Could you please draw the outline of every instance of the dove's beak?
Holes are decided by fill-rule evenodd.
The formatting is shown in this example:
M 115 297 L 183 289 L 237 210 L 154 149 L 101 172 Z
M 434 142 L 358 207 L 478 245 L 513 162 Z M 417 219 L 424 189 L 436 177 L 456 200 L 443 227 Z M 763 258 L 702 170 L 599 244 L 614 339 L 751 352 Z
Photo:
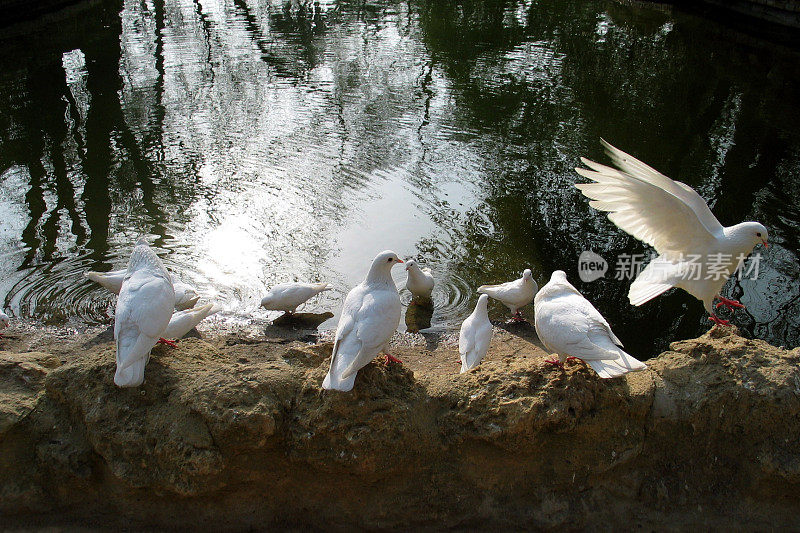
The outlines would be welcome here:
M 768 249 L 769 247 L 769 245 L 767 241 L 766 240 L 762 240 L 762 245 L 763 243 L 764 247 Z

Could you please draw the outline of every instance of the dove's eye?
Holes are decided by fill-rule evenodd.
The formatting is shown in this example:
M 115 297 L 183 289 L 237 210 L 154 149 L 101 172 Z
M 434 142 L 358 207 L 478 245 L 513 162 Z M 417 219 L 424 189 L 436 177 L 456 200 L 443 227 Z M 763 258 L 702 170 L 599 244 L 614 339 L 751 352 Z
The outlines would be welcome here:
M 390 258 L 387 259 L 387 262 L 391 262 L 392 260 L 391 256 Z
M 760 232 L 757 232 L 756 236 L 757 235 L 759 237 L 761 237 L 762 236 Z

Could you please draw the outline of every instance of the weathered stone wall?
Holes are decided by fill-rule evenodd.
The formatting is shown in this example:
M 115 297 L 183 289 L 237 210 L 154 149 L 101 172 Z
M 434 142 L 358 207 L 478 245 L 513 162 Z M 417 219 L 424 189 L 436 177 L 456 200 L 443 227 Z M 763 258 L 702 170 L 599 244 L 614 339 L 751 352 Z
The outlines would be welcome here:
M 31 351 L 7 338 L 0 356 L 0 526 L 22 527 L 56 525 L 242 529 L 283 527 L 342 528 L 546 528 L 800 528 L 800 349 L 786 351 L 717 328 L 699 339 L 674 343 L 671 350 L 648 362 L 648 370 L 605 382 L 581 363 L 568 364 L 565 371 L 549 365 L 529 330 L 496 331 L 488 358 L 474 371 L 460 376 L 455 347 L 396 346 L 392 352 L 406 362 L 403 366 L 374 362 L 360 372 L 352 393 L 323 392 L 319 388 L 329 362 L 330 345 L 230 335 L 212 340 L 186 339 L 174 350 L 157 347 L 148 366 L 143 387 L 123 390 L 113 386 L 114 346 L 102 339 L 66 347 L 62 338 L 48 354 L 42 341 Z

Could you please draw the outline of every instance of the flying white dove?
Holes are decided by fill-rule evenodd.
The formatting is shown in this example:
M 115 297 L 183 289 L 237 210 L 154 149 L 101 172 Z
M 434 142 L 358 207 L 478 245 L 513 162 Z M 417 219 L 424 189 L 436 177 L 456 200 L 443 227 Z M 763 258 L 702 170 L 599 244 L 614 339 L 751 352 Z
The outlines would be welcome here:
M 430 299 L 434 285 L 434 279 L 429 268 L 422 268 L 413 260 L 408 260 L 405 268 L 408 273 L 408 277 L 406 283 L 405 288 L 411 292 L 414 298 Z
M 330 368 L 322 384 L 324 389 L 346 391 L 352 390 L 357 372 L 371 361 L 377 354 L 385 349 L 398 326 L 401 314 L 401 306 L 399 296 L 391 275 L 391 269 L 395 264 L 404 263 L 393 251 L 383 251 L 374 259 L 366 279 L 350 291 L 345 299 L 335 338 Z M 387 360 L 396 362 L 400 361 L 387 354 Z
M 580 292 L 567 281 L 566 275 L 561 269 L 553 272 L 550 280 L 538 293 L 535 298 L 535 327 L 538 337 L 548 350 L 558 355 L 558 359 L 546 362 L 560 366 L 570 358 L 579 358 L 589 364 L 601 378 L 614 378 L 629 372 L 645 369 L 646 365 L 623 351 L 621 341 L 615 336 L 607 322 L 592 304 L 582 296 Z
M 8 315 L 0 310 L 0 330 L 4 329 L 8 327 L 10 323 L 10 319 Z M 4 334 L 0 333 L 0 338 L 2 338 Z
M 164 333 L 171 319 L 174 307 L 175 295 L 170 275 L 158 257 L 149 247 L 145 241 L 139 240 L 131 256 L 116 306 L 114 332 L 116 343 L 116 358 L 117 366 L 114 381 L 120 387 L 136 387 L 143 383 L 145 366 L 149 359 L 150 351 Z
M 207 317 L 218 312 L 221 308 L 209 303 L 203 306 L 193 308 L 181 311 L 174 312 L 159 342 L 175 347 L 175 342 L 187 334 L 203 320 Z M 166 339 L 176 339 L 172 341 Z
M 492 334 L 492 325 L 488 317 L 488 295 L 482 294 L 479 298 L 474 311 L 463 323 L 460 330 L 459 343 L 459 349 L 462 366 L 461 373 L 465 373 L 478 365 L 488 350 Z
M 476 290 L 480 294 L 485 294 L 501 302 L 509 308 L 512 314 L 512 319 L 516 321 L 523 321 L 520 309 L 533 301 L 534 297 L 538 290 L 538 286 L 532 277 L 532 273 L 530 269 L 526 269 L 523 273 L 522 278 L 512 281 L 496 285 L 482 285 Z
M 746 222 L 724 228 L 714 216 L 701 196 L 686 184 L 672 180 L 638 160 L 601 139 L 603 145 L 618 170 L 581 158 L 582 162 L 593 170 L 575 168 L 579 174 L 597 183 L 575 184 L 590 200 L 590 206 L 609 213 L 608 218 L 621 229 L 654 248 L 659 254 L 634 281 L 629 292 L 630 303 L 638 307 L 673 287 L 682 288 L 703 302 L 705 308 L 714 323 L 725 325 L 730 323 L 717 317 L 713 303 L 715 298 L 721 300 L 717 307 L 723 306 L 732 309 L 745 307 L 739 302 L 722 297 L 719 293 L 725 283 L 755 246 L 762 242 L 767 248 L 768 230 L 758 222 Z
M 291 314 L 295 312 L 296 308 L 311 298 L 324 291 L 332 289 L 332 286 L 326 283 L 309 283 L 291 282 L 276 285 L 269 289 L 268 293 L 261 301 L 261 306 L 268 310 L 281 311 Z
M 107 272 L 101 272 L 89 271 L 84 273 L 85 277 L 99 284 L 115 294 L 119 294 L 127 271 L 126 269 L 120 269 Z M 190 309 L 196 304 L 200 297 L 195 288 L 179 280 L 173 275 L 171 275 L 176 298 L 174 307 L 178 310 Z

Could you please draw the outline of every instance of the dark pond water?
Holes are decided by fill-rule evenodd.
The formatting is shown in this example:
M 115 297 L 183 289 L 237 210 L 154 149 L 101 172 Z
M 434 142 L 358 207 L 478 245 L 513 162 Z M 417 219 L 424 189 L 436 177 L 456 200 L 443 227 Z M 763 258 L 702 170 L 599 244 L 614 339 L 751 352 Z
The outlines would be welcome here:
M 437 279 L 432 330 L 454 329 L 471 310 L 478 284 L 511 279 L 529 266 L 540 284 L 558 267 L 597 305 L 632 352 L 647 357 L 671 340 L 697 335 L 708 326 L 700 303 L 681 291 L 636 309 L 627 303 L 629 281 L 606 278 L 587 284 L 577 280 L 577 257 L 590 248 L 614 265 L 617 255 L 647 250 L 591 209 L 573 186 L 581 154 L 606 163 L 598 140 L 601 136 L 667 174 L 695 186 L 724 225 L 752 219 L 769 226 L 773 245 L 760 259 L 758 279 L 730 282 L 723 291 L 748 306 L 733 319 L 747 334 L 791 347 L 800 344 L 798 243 L 800 214 L 800 56 L 797 51 L 692 15 L 590 0 L 480 0 L 290 3 L 249 0 L 128 0 L 84 5 L 45 21 L 0 28 L 0 298 L 11 314 L 66 325 L 109 322 L 114 298 L 82 278 L 83 270 L 124 267 L 135 237 L 148 233 L 169 268 L 224 306 L 229 321 L 268 316 L 256 307 L 267 285 L 295 279 L 330 281 L 337 289 L 312 303 L 309 309 L 337 311 L 345 293 L 364 276 L 373 255 L 387 247 L 432 267 Z M 398 283 L 406 273 L 395 268 Z

